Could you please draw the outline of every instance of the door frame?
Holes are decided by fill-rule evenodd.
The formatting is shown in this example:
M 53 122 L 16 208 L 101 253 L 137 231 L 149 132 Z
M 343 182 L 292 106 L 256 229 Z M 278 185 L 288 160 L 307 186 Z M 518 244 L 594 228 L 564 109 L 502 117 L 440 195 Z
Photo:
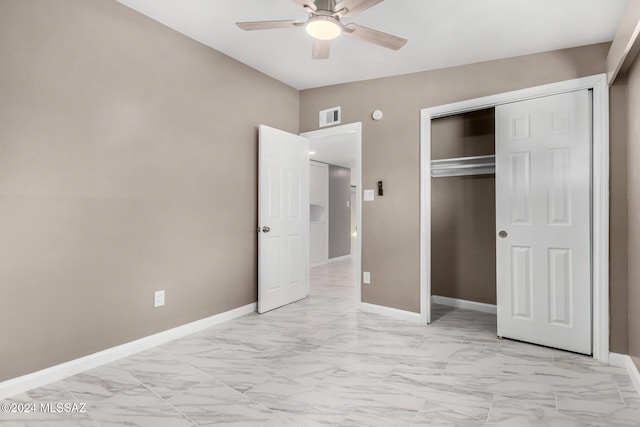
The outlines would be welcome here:
M 362 247 L 362 198 L 361 196 L 362 188 L 362 127 L 361 122 L 349 123 L 351 124 L 340 125 L 302 133 L 299 135 L 311 139 L 315 139 L 339 135 L 345 133 L 354 133 L 356 140 L 356 220 L 357 231 L 356 238 L 355 268 L 357 295 L 357 300 L 356 305 L 359 306 L 362 299 L 362 265 L 361 261 Z
M 609 360 L 609 159 L 609 93 L 605 73 L 591 76 L 538 86 L 427 108 L 421 110 L 420 173 L 421 178 L 420 251 L 420 314 L 422 323 L 431 323 L 431 177 L 430 171 L 431 155 L 431 120 L 437 118 L 494 107 L 498 105 L 579 90 L 592 89 L 592 177 L 591 204 L 592 222 L 591 226 L 592 240 L 592 312 L 593 358 L 606 364 Z

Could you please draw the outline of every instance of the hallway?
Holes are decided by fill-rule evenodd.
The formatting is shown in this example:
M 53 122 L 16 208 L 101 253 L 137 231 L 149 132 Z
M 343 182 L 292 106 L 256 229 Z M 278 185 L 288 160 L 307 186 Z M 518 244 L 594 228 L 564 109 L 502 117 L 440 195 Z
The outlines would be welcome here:
M 359 311 L 356 307 L 353 274 L 349 260 L 312 268 L 309 298 L 262 315 L 251 314 L 167 344 L 29 392 L 12 399 L 18 402 L 86 402 L 87 414 L 0 414 L 0 425 L 8 427 L 28 425 L 65 426 L 185 426 L 218 424 L 243 426 L 378 425 L 409 426 L 637 426 L 640 419 L 640 400 L 624 370 L 595 362 L 591 358 L 507 340 L 498 340 L 495 335 L 495 316 L 435 305 L 436 319 L 431 326 L 413 324 Z

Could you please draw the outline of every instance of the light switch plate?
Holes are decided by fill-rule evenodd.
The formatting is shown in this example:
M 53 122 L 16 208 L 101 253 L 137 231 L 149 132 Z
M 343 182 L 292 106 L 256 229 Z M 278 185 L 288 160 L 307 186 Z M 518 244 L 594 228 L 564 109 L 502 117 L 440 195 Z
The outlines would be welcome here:
M 165 291 L 163 290 L 159 290 L 161 291 L 156 291 L 154 294 L 154 307 L 160 307 L 165 305 Z
M 364 201 L 374 201 L 374 190 L 370 189 L 366 190 L 364 190 L 364 194 L 363 197 Z
M 363 272 L 363 283 L 365 284 L 369 284 L 371 283 L 370 278 L 370 272 Z

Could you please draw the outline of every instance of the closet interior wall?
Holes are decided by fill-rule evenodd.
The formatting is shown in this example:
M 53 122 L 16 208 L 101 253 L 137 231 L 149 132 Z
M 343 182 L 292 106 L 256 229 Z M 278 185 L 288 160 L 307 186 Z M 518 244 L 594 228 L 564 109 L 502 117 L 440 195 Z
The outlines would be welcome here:
M 432 201 L 431 206 L 431 279 L 432 295 L 490 304 L 496 304 L 496 275 L 495 174 L 465 176 L 435 177 L 431 180 Z M 495 110 L 491 108 L 432 120 L 432 160 L 476 156 L 495 155 Z

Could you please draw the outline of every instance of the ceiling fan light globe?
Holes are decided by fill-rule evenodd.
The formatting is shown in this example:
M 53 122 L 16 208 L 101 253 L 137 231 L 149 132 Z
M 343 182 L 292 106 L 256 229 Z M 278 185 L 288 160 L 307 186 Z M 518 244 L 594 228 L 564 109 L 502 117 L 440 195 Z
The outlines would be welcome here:
M 320 40 L 332 40 L 340 36 L 342 32 L 341 26 L 339 24 L 336 19 L 329 16 L 314 16 L 306 23 L 305 28 L 308 34 L 314 38 Z

